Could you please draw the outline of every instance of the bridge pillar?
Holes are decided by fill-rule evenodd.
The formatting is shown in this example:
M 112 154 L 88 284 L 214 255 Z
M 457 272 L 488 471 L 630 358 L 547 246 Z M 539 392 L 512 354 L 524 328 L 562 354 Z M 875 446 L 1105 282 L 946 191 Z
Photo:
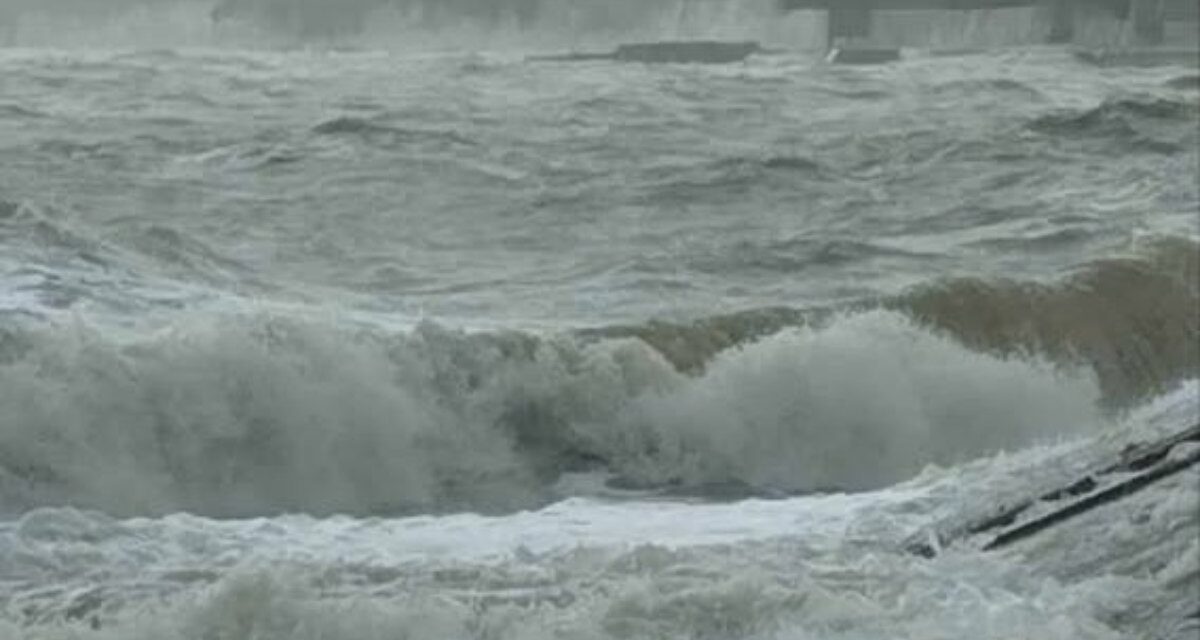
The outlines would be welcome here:
M 1052 0 L 1049 7 L 1050 19 L 1051 24 L 1047 42 L 1051 44 L 1065 44 L 1073 41 L 1075 34 L 1075 3 L 1070 0 Z
M 1133 32 L 1138 44 L 1160 44 L 1164 41 L 1165 33 L 1165 0 L 1133 0 L 1132 12 Z
M 827 48 L 833 48 L 846 39 L 870 37 L 872 16 L 868 3 L 849 1 L 835 7 L 831 7 L 827 13 Z
M 19 17 L 15 8 L 10 12 L 0 7 L 0 45 L 5 47 L 16 46 L 18 38 L 19 24 Z

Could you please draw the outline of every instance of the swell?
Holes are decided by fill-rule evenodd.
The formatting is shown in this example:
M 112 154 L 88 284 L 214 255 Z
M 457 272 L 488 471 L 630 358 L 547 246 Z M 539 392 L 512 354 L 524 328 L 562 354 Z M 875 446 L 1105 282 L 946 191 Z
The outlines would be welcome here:
M 761 271 L 780 274 L 809 273 L 818 268 L 833 269 L 871 261 L 917 259 L 927 258 L 924 254 L 907 251 L 881 243 L 845 238 L 827 238 L 797 237 L 778 241 L 756 242 L 744 241 L 715 252 L 700 252 L 688 259 L 688 265 L 700 272 L 715 274 Z
M 1168 237 L 1149 240 L 1134 254 L 1092 262 L 1057 282 L 1047 284 L 1000 280 L 962 279 L 924 287 L 888 301 L 885 306 L 898 309 L 925 324 L 947 332 L 967 346 L 999 354 L 1038 353 L 1063 363 L 1086 363 L 1095 371 L 1108 404 L 1119 407 L 1161 392 L 1184 379 L 1200 376 L 1200 247 L 1195 240 Z
M 50 116 L 42 112 L 17 103 L 0 103 L 0 120 L 15 120 L 44 119 Z
M 81 299 L 96 300 L 104 295 L 103 284 L 133 277 L 171 277 L 187 283 L 230 284 L 256 286 L 262 283 L 248 274 L 244 266 L 229 258 L 188 232 L 169 225 L 140 222 L 132 216 L 106 230 L 90 223 L 79 212 L 47 206 L 41 203 L 0 200 L 0 240 L 21 263 L 20 271 L 44 270 L 47 275 L 43 284 L 44 299 L 59 301 L 51 307 L 66 307 Z M 87 273 L 82 282 L 74 282 L 68 275 L 74 268 Z
M 644 173 L 641 198 L 646 203 L 656 205 L 676 205 L 681 202 L 709 203 L 714 201 L 723 202 L 740 199 L 762 188 L 772 189 L 795 188 L 797 184 L 804 185 L 831 181 L 837 176 L 817 160 L 801 156 L 783 155 L 770 155 L 763 157 L 726 157 L 703 161 L 681 167 L 673 165 L 652 168 Z
M 989 278 L 945 279 L 892 297 L 858 302 L 842 309 L 781 307 L 756 309 L 698 319 L 687 323 L 651 322 L 586 330 L 583 334 L 605 337 L 634 337 L 651 345 L 681 371 L 698 372 L 718 353 L 791 327 L 820 326 L 841 313 L 882 308 L 897 311 L 974 349 L 1002 355 L 1036 354 L 1066 365 L 1087 365 L 1096 372 L 1107 406 L 1123 407 L 1165 390 L 1180 381 L 1200 375 L 1198 359 L 1200 328 L 1200 247 L 1194 239 L 1165 237 L 1145 240 L 1126 256 L 1089 262 L 1057 280 L 1045 283 Z
M 1015 80 L 1004 78 L 983 78 L 981 79 L 963 79 L 939 83 L 930 88 L 934 94 L 955 97 L 977 95 L 981 93 L 995 94 L 1009 98 L 1017 97 L 1034 102 L 1046 102 L 1046 96 L 1035 87 Z
M 1200 89 L 1200 75 L 1187 75 L 1174 78 L 1166 82 L 1166 86 L 1174 89 L 1183 90 L 1195 90 Z
M 1194 101 L 1159 98 L 1145 98 L 1109 99 L 1096 107 L 1084 110 L 1066 110 L 1045 115 L 1035 119 L 1028 124 L 1028 130 L 1051 137 L 1069 140 L 1098 140 L 1146 151 L 1168 154 L 1182 152 L 1194 147 L 1196 127 L 1200 119 L 1200 107 Z
M 809 193 L 832 187 L 844 193 L 846 181 L 874 180 L 885 169 L 907 173 L 919 168 L 942 173 L 960 170 L 965 162 L 985 161 L 1007 165 L 1028 160 L 1044 161 L 1051 149 L 1126 158 L 1131 150 L 1151 155 L 1176 156 L 1195 151 L 1200 125 L 1200 105 L 1183 97 L 1140 96 L 1107 99 L 1096 106 L 1078 109 L 1047 109 L 1022 123 L 1017 130 L 974 131 L 964 137 L 963 132 L 936 126 L 921 129 L 883 130 L 841 138 L 808 155 L 768 154 L 758 157 L 736 156 L 716 158 L 684 167 L 672 166 L 646 172 L 648 197 L 651 202 L 710 201 L 743 196 L 761 189 L 778 189 L 786 193 L 801 188 Z M 1043 104 L 1047 98 L 1030 86 L 1008 79 L 976 79 L 947 82 L 928 88 L 928 96 L 958 98 L 988 94 L 1007 101 L 1009 95 L 1021 95 L 1024 101 Z
M 456 146 L 475 146 L 474 142 L 456 132 L 405 128 L 392 125 L 377 119 L 343 116 L 324 121 L 312 128 L 312 133 L 321 136 L 330 136 L 353 137 L 366 141 L 384 145 L 395 146 L 417 144 L 438 144 Z

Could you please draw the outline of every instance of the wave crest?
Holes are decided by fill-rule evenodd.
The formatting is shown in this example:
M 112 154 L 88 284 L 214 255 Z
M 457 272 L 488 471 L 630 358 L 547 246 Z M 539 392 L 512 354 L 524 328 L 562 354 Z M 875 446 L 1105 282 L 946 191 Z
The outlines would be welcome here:
M 923 323 L 947 332 L 970 347 L 1000 354 L 1037 353 L 1064 363 L 1086 363 L 1095 370 L 1108 405 L 1121 406 L 1160 392 L 1184 379 L 1200 376 L 1200 283 L 1200 243 L 1182 238 L 1149 239 L 1139 251 L 1128 256 L 1094 261 L 1059 282 L 1048 284 L 1000 280 L 960 279 L 921 288 L 887 302 L 888 306 L 904 311 Z
M 1033 355 L 1067 366 L 1090 366 L 1096 373 L 1108 407 L 1122 407 L 1162 392 L 1185 379 L 1200 376 L 1200 313 L 1200 283 L 1200 243 L 1183 237 L 1146 238 L 1126 256 L 1094 261 L 1053 282 L 1037 282 L 990 278 L 962 278 L 942 280 L 892 297 L 857 302 L 837 309 L 780 307 L 754 309 L 681 323 L 657 322 L 586 330 L 583 336 L 634 337 L 652 346 L 681 371 L 702 372 L 718 354 L 790 328 L 823 326 L 841 314 L 881 308 L 896 311 L 973 349 L 1005 357 Z

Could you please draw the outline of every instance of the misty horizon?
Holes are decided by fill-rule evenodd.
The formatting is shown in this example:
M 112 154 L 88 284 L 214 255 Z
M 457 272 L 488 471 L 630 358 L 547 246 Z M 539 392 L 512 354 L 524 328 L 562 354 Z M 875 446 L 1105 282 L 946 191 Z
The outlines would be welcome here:
M 346 47 L 433 51 L 466 51 L 576 49 L 639 41 L 703 39 L 756 41 L 771 47 L 814 51 L 826 46 L 824 11 L 817 10 L 784 11 L 779 0 L 347 0 L 331 4 L 323 0 L 109 0 L 105 2 L 70 0 L 8 0 L 0 10 L 0 46 L 128 49 L 176 47 L 286 48 L 297 47 Z M 975 11 L 876 11 L 874 45 L 945 48 L 1030 45 L 1044 42 L 1049 26 L 1042 7 L 1017 7 Z M 1101 17 L 1083 21 L 1080 43 L 1109 47 L 1129 39 L 1118 23 Z

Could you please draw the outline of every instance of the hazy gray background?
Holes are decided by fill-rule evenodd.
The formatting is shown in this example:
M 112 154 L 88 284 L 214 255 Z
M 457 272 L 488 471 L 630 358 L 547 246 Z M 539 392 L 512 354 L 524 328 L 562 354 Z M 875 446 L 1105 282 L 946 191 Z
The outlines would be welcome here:
M 752 39 L 772 45 L 806 49 L 824 46 L 824 14 L 817 11 L 780 12 L 775 0 L 344 0 L 337 2 L 318 0 L 7 0 L 0 8 L 0 43 L 12 46 L 57 46 L 118 48 L 234 46 L 249 47 L 340 46 L 419 50 L 457 50 L 555 48 L 600 45 L 634 39 L 695 38 Z M 954 47 L 1028 43 L 1042 41 L 1047 27 L 1039 12 L 1031 7 L 972 12 L 878 12 L 876 40 L 897 45 Z M 1085 29 L 1095 41 L 1120 39 L 1112 24 L 1098 24 Z

